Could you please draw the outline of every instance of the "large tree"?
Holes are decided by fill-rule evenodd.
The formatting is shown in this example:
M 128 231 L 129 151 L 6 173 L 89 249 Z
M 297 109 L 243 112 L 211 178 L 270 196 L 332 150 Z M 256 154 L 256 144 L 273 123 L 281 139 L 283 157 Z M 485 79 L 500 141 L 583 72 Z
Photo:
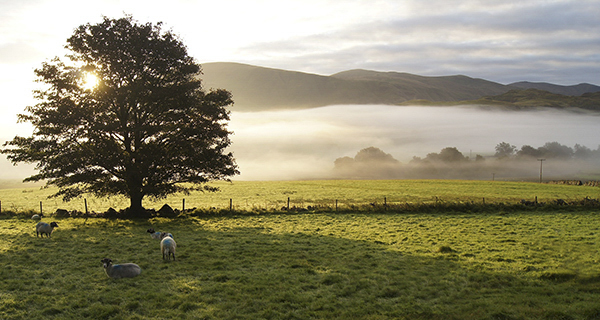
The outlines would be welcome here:
M 78 27 L 67 41 L 66 63 L 57 58 L 43 64 L 35 73 L 44 88 L 33 92 L 38 104 L 26 108 L 27 114 L 19 114 L 19 122 L 31 122 L 34 128 L 32 137 L 17 137 L 5 143 L 2 152 L 14 163 L 23 162 L 36 163 L 38 172 L 24 180 L 29 181 L 46 180 L 48 184 L 58 186 L 59 190 L 55 195 L 67 200 L 88 193 L 104 196 L 121 194 L 130 198 L 132 213 L 143 212 L 142 199 L 146 196 L 160 198 L 173 193 L 200 189 L 213 190 L 205 183 L 215 180 L 227 180 L 238 172 L 232 153 L 225 151 L 231 144 L 226 126 L 229 119 L 228 106 L 233 104 L 231 93 L 222 89 L 206 91 L 201 87 L 201 67 L 189 54 L 180 39 L 170 31 L 162 30 L 161 24 L 141 23 L 128 16 L 118 19 L 104 18 L 100 24 L 86 24 Z

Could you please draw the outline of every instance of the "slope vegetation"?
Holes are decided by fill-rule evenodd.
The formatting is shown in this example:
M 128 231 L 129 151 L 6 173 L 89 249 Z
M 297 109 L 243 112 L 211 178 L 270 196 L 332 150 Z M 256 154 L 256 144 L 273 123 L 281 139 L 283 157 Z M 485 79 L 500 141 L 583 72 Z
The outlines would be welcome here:
M 255 111 L 281 109 L 300 109 L 343 104 L 378 104 L 393 105 L 420 104 L 425 105 L 438 104 L 474 104 L 497 105 L 522 108 L 529 107 L 544 107 L 577 108 L 592 110 L 600 110 L 600 87 L 589 84 L 581 84 L 574 86 L 562 86 L 544 83 L 519 82 L 507 85 L 461 75 L 429 77 L 397 72 L 381 72 L 365 70 L 350 70 L 327 76 L 234 63 L 220 62 L 203 64 L 203 80 L 206 88 L 225 88 L 233 93 L 236 111 Z
M 253 111 L 275 109 L 297 109 L 339 104 L 399 104 L 405 101 L 416 99 L 435 101 L 455 101 L 476 99 L 486 96 L 499 94 L 509 91 L 510 87 L 484 80 L 461 76 L 427 77 L 403 73 L 354 70 L 340 73 L 330 76 L 324 76 L 299 72 L 267 68 L 235 63 L 205 63 L 203 67 L 205 88 L 224 88 L 232 92 L 237 110 Z

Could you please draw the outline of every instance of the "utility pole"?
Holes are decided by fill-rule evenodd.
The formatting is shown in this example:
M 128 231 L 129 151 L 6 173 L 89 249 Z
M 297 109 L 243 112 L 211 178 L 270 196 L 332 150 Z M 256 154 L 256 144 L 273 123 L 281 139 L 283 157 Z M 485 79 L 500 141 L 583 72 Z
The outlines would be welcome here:
M 542 175 L 543 165 L 543 161 L 547 160 L 545 159 L 538 159 L 536 160 L 540 161 L 540 181 L 538 182 L 542 183 Z

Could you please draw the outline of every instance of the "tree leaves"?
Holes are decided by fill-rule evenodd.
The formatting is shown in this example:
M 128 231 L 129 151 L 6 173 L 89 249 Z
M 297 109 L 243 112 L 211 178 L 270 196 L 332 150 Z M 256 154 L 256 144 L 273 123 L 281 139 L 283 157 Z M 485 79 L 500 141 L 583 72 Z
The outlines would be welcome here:
M 56 57 L 35 71 L 39 82 L 46 84 L 48 88 L 34 92 L 38 103 L 26 109 L 27 113 L 19 116 L 19 121 L 30 122 L 36 127 L 33 136 L 28 138 L 16 137 L 7 143 L 2 151 L 13 162 L 35 162 L 40 173 L 30 177 L 30 181 L 44 180 L 61 188 L 56 195 L 68 200 L 89 191 L 99 195 L 123 194 L 132 198 L 132 209 L 140 209 L 143 196 L 163 197 L 170 193 L 198 189 L 192 184 L 202 184 L 212 180 L 225 179 L 239 173 L 232 154 L 224 152 L 231 143 L 226 125 L 229 118 L 228 106 L 233 104 L 231 93 L 223 89 L 204 92 L 200 78 L 200 66 L 187 53 L 187 49 L 176 35 L 161 30 L 161 24 L 141 24 L 129 16 L 118 19 L 104 18 L 103 22 L 95 25 L 87 24 L 80 26 L 67 41 L 67 63 Z M 92 71 L 100 80 L 93 90 L 84 86 L 84 74 Z

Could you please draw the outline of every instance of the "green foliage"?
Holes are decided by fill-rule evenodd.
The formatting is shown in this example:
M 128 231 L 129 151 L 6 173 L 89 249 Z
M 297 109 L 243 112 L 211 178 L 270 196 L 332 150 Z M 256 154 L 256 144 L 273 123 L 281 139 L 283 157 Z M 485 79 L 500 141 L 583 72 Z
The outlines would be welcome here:
M 199 77 L 201 68 L 187 53 L 187 49 L 173 33 L 161 31 L 161 24 L 141 24 L 129 17 L 118 19 L 107 19 L 96 25 L 81 25 L 67 41 L 68 63 L 56 58 L 35 71 L 39 81 L 47 85 L 46 89 L 37 91 L 35 95 L 39 103 L 26 109 L 29 114 L 19 115 L 21 121 L 30 122 L 36 128 L 32 137 L 17 137 L 6 143 L 2 151 L 13 163 L 24 162 L 37 164 L 40 172 L 26 179 L 30 181 L 47 180 L 49 184 L 59 187 L 55 194 L 69 200 L 86 193 L 93 193 L 99 196 L 122 195 L 130 198 L 132 211 L 139 211 L 145 196 L 160 198 L 172 193 L 190 191 L 211 180 L 226 179 L 238 172 L 232 154 L 224 151 L 230 144 L 226 123 L 229 119 L 229 112 L 226 107 L 233 103 L 231 93 L 222 89 L 205 92 Z M 85 86 L 84 80 L 87 74 L 93 74 L 100 80 L 96 88 Z
M 265 319 L 295 318 L 300 319 L 552 319 L 556 318 L 591 319 L 598 314 L 597 293 L 600 288 L 600 274 L 597 269 L 600 216 L 594 211 L 573 213 L 514 212 L 509 214 L 359 214 L 278 214 L 259 216 L 204 217 L 175 220 L 161 218 L 130 221 L 95 219 L 61 219 L 52 239 L 35 238 L 31 219 L 0 218 L 0 319 L 44 318 L 49 319 Z M 100 259 L 110 256 L 116 263 L 135 262 L 143 268 L 142 274 L 136 278 L 113 280 L 105 276 Z M 178 261 L 163 261 L 157 240 L 152 240 L 145 230 L 150 227 L 175 234 L 178 245 Z

